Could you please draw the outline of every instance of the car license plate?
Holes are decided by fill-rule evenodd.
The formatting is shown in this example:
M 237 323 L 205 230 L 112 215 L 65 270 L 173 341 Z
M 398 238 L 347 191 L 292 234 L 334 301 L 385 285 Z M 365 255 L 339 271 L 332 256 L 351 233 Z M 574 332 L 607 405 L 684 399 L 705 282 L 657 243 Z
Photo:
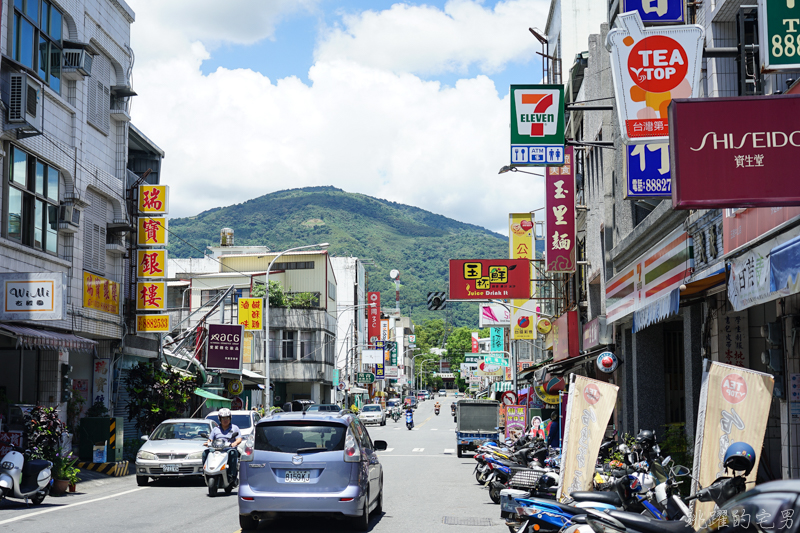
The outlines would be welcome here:
M 162 465 L 162 471 L 166 473 L 178 473 L 179 471 L 179 465 L 175 464 L 164 464 L 166 465 Z
M 306 470 L 287 470 L 285 476 L 285 483 L 306 483 L 310 482 L 310 471 Z

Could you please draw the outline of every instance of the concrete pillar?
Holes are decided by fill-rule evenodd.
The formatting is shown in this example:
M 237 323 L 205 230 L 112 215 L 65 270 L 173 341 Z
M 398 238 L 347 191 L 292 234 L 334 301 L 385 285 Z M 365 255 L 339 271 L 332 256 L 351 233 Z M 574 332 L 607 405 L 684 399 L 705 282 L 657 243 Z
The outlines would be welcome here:
M 633 372 L 633 411 L 634 421 L 632 434 L 641 429 L 651 429 L 659 432 L 665 423 L 665 382 L 663 358 L 664 354 L 664 341 L 663 324 L 655 324 L 633 334 L 631 365 Z
M 633 375 L 634 375 L 632 349 L 632 336 L 631 329 L 627 328 L 620 328 L 618 338 L 619 340 L 617 344 L 621 353 L 622 362 L 618 368 L 620 389 L 619 394 L 621 397 L 622 410 L 619 416 L 621 427 L 618 433 L 633 433 L 634 421 L 633 399 L 634 397 L 633 392 L 634 388 Z
M 688 441 L 692 442 L 696 433 L 697 418 L 700 390 L 702 382 L 701 330 L 703 318 L 703 304 L 699 303 L 682 309 L 684 338 L 684 372 L 685 402 L 685 413 L 686 423 L 685 430 Z

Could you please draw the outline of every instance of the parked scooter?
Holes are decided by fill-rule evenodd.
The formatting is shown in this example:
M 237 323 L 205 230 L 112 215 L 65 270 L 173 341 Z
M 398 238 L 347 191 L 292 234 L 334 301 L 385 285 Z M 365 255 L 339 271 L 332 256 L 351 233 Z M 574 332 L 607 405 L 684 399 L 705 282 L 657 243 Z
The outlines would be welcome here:
M 221 438 L 217 438 L 209 446 L 209 452 L 205 460 L 203 468 L 203 473 L 206 484 L 208 488 L 208 493 L 211 497 L 216 496 L 218 490 L 223 489 L 226 494 L 230 494 L 233 489 L 238 483 L 238 468 L 231 468 L 229 462 L 230 457 L 229 452 L 232 448 L 228 440 Z M 234 433 L 233 438 L 237 437 L 239 433 Z
M 413 416 L 413 414 L 407 411 L 406 416 L 406 425 L 408 429 L 408 430 L 412 430 L 414 425 Z
M 0 465 L 0 499 L 11 497 L 20 499 L 29 500 L 35 505 L 41 504 L 49 491 L 49 485 L 51 478 L 51 471 L 52 463 L 46 460 L 26 459 L 22 449 L 15 447 L 2 458 Z

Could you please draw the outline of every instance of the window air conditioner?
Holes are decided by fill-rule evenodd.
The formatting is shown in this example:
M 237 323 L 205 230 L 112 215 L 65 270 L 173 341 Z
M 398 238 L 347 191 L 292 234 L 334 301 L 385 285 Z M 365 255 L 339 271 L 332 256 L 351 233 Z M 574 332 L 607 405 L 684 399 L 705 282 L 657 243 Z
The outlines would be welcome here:
M 63 204 L 59 206 L 59 226 L 69 230 L 70 226 L 76 230 L 79 226 L 81 211 L 75 205 L 69 205 Z
M 14 124 L 23 124 L 23 131 L 34 129 L 38 134 L 42 132 L 42 85 L 26 74 L 22 73 L 10 73 L 10 81 L 8 115 L 8 122 Z
M 62 65 L 62 74 L 64 78 L 78 81 L 83 80 L 85 76 L 90 76 L 92 67 L 93 57 L 84 49 L 64 49 L 62 54 L 63 58 Z

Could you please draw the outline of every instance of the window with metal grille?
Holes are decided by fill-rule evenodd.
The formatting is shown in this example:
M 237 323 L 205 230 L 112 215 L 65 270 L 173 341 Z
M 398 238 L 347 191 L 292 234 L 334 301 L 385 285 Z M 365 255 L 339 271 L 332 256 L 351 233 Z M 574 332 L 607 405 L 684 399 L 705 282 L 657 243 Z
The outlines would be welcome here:
M 91 204 L 84 212 L 84 269 L 105 276 L 106 264 L 106 230 L 108 203 L 106 199 L 92 190 L 87 190 L 87 201 Z
M 9 157 L 8 178 L 5 183 L 5 189 L 8 200 L 5 216 L 5 234 L 8 238 L 34 248 L 54 255 L 58 254 L 58 213 L 59 191 L 59 171 L 17 147 L 12 145 L 9 149 Z
M 95 79 L 88 82 L 88 99 L 87 122 L 103 133 L 108 135 L 110 131 L 110 88 L 108 85 L 110 78 L 110 73 L 111 65 L 109 59 L 101 55 L 94 60 L 93 67 L 94 68 L 93 75 Z

